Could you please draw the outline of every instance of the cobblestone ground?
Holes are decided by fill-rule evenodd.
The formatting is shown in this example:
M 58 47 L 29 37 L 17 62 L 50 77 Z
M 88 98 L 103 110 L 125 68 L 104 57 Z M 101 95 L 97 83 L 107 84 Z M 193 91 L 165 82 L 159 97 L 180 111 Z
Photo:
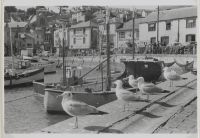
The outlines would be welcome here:
M 197 100 L 196 100 L 191 103 L 191 104 L 186 107 L 179 113 L 178 113 L 165 124 L 162 128 L 158 129 L 155 133 L 197 133 Z

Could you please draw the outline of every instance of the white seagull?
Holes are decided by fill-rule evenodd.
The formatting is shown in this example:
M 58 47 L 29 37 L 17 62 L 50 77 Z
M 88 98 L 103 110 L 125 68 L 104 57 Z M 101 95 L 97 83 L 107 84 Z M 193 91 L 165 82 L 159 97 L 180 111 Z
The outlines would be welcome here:
M 162 89 L 161 88 L 156 86 L 155 84 L 151 83 L 149 83 L 145 82 L 143 77 L 140 77 L 136 80 L 138 80 L 138 87 L 140 91 L 141 92 L 145 94 L 147 94 L 147 100 L 149 100 L 149 95 L 152 94 L 163 93 L 167 91 Z
M 164 75 L 165 79 L 170 81 L 170 87 L 173 86 L 173 81 L 178 81 L 179 80 L 186 79 L 188 78 L 183 78 L 173 70 L 167 67 L 166 67 L 162 70 L 164 70 Z
M 75 117 L 75 124 L 74 128 L 78 128 L 78 116 L 82 116 L 92 114 L 102 115 L 103 114 L 108 114 L 105 112 L 99 111 L 96 107 L 92 106 L 80 101 L 74 100 L 73 97 L 72 93 L 70 91 L 66 91 L 64 92 L 60 95 L 58 95 L 63 97 L 62 102 L 62 104 L 61 102 L 64 111 L 71 116 Z
M 138 94 L 125 90 L 122 86 L 123 84 L 121 80 L 118 80 L 113 83 L 116 84 L 116 90 L 115 88 L 116 92 L 116 95 L 118 100 L 122 100 L 124 103 L 124 112 L 125 110 L 126 104 L 127 102 L 129 106 L 129 102 L 138 101 L 147 101 L 147 100 L 142 98 L 140 94 Z
M 129 75 L 128 80 L 129 85 L 133 87 L 133 88 L 137 88 L 138 86 L 138 82 L 134 77 L 133 75 Z

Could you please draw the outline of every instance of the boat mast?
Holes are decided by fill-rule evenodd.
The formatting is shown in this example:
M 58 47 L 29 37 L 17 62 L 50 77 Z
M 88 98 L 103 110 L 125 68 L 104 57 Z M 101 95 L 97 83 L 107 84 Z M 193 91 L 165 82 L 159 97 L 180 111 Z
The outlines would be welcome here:
M 132 12 L 133 16 L 132 20 L 133 24 L 132 29 L 132 34 L 133 48 L 133 54 L 132 52 L 133 56 L 132 54 L 134 60 L 135 48 L 135 43 L 134 38 L 135 40 L 134 35 L 135 29 L 134 31 L 135 27 L 135 12 L 133 7 L 133 14 Z
M 157 13 L 157 45 L 159 45 L 159 6 L 158 4 Z
M 12 71 L 14 68 L 14 62 L 13 51 L 12 40 L 12 36 L 11 31 L 12 31 L 10 26 L 10 38 L 11 50 L 12 62 Z
M 64 36 L 65 38 L 64 31 L 64 25 L 62 29 L 63 29 L 63 84 L 65 87 L 66 83 L 66 72 L 65 59 L 65 50 L 64 43 L 65 43 L 64 39 L 65 41 Z
M 110 15 L 109 10 L 107 7 L 106 14 L 106 30 L 107 34 L 106 32 L 107 36 L 107 40 L 106 38 L 107 42 L 107 86 L 106 90 L 109 91 L 110 91 L 111 84 L 111 80 L 110 65 L 110 50 L 109 35 L 109 13 Z

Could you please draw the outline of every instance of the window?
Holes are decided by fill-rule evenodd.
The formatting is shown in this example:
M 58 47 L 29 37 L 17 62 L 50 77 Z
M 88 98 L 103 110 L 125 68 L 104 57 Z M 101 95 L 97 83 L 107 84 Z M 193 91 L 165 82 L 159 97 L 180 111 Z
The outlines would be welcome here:
M 186 42 L 196 41 L 195 40 L 195 34 L 190 34 L 186 35 Z
M 119 32 L 119 39 L 125 39 L 125 32 Z
M 76 33 L 76 29 L 74 29 L 74 36 Z
M 155 31 L 156 29 L 156 24 L 154 23 L 150 23 L 152 24 L 148 24 L 148 31 Z
M 186 19 L 186 28 L 192 28 L 196 27 L 196 19 Z
M 171 30 L 171 22 L 169 21 L 167 22 L 166 23 L 166 30 Z
M 85 37 L 83 37 L 83 44 L 85 44 Z
M 76 44 L 76 38 L 74 38 L 73 41 L 74 44 Z
M 151 37 L 150 40 L 151 44 L 157 43 L 156 42 L 156 37 Z
M 169 36 L 164 36 L 162 37 L 161 38 L 161 45 L 163 46 L 167 46 L 169 43 Z

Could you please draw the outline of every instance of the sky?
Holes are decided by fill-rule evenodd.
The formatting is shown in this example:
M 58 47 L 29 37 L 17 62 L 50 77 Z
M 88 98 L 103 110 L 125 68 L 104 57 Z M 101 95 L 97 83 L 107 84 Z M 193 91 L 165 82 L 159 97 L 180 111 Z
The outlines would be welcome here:
M 133 8 L 140 9 L 150 9 L 154 10 L 157 6 L 134 6 L 135 7 Z M 59 11 L 58 7 L 54 6 L 46 6 L 45 7 L 50 9 L 48 10 L 52 10 L 57 13 L 59 12 Z M 31 6 L 16 6 L 17 9 L 28 10 L 26 9 L 31 8 Z M 132 9 L 133 7 L 133 6 L 113 6 L 111 7 L 118 8 L 123 8 Z M 34 7 L 33 5 L 32 7 Z

